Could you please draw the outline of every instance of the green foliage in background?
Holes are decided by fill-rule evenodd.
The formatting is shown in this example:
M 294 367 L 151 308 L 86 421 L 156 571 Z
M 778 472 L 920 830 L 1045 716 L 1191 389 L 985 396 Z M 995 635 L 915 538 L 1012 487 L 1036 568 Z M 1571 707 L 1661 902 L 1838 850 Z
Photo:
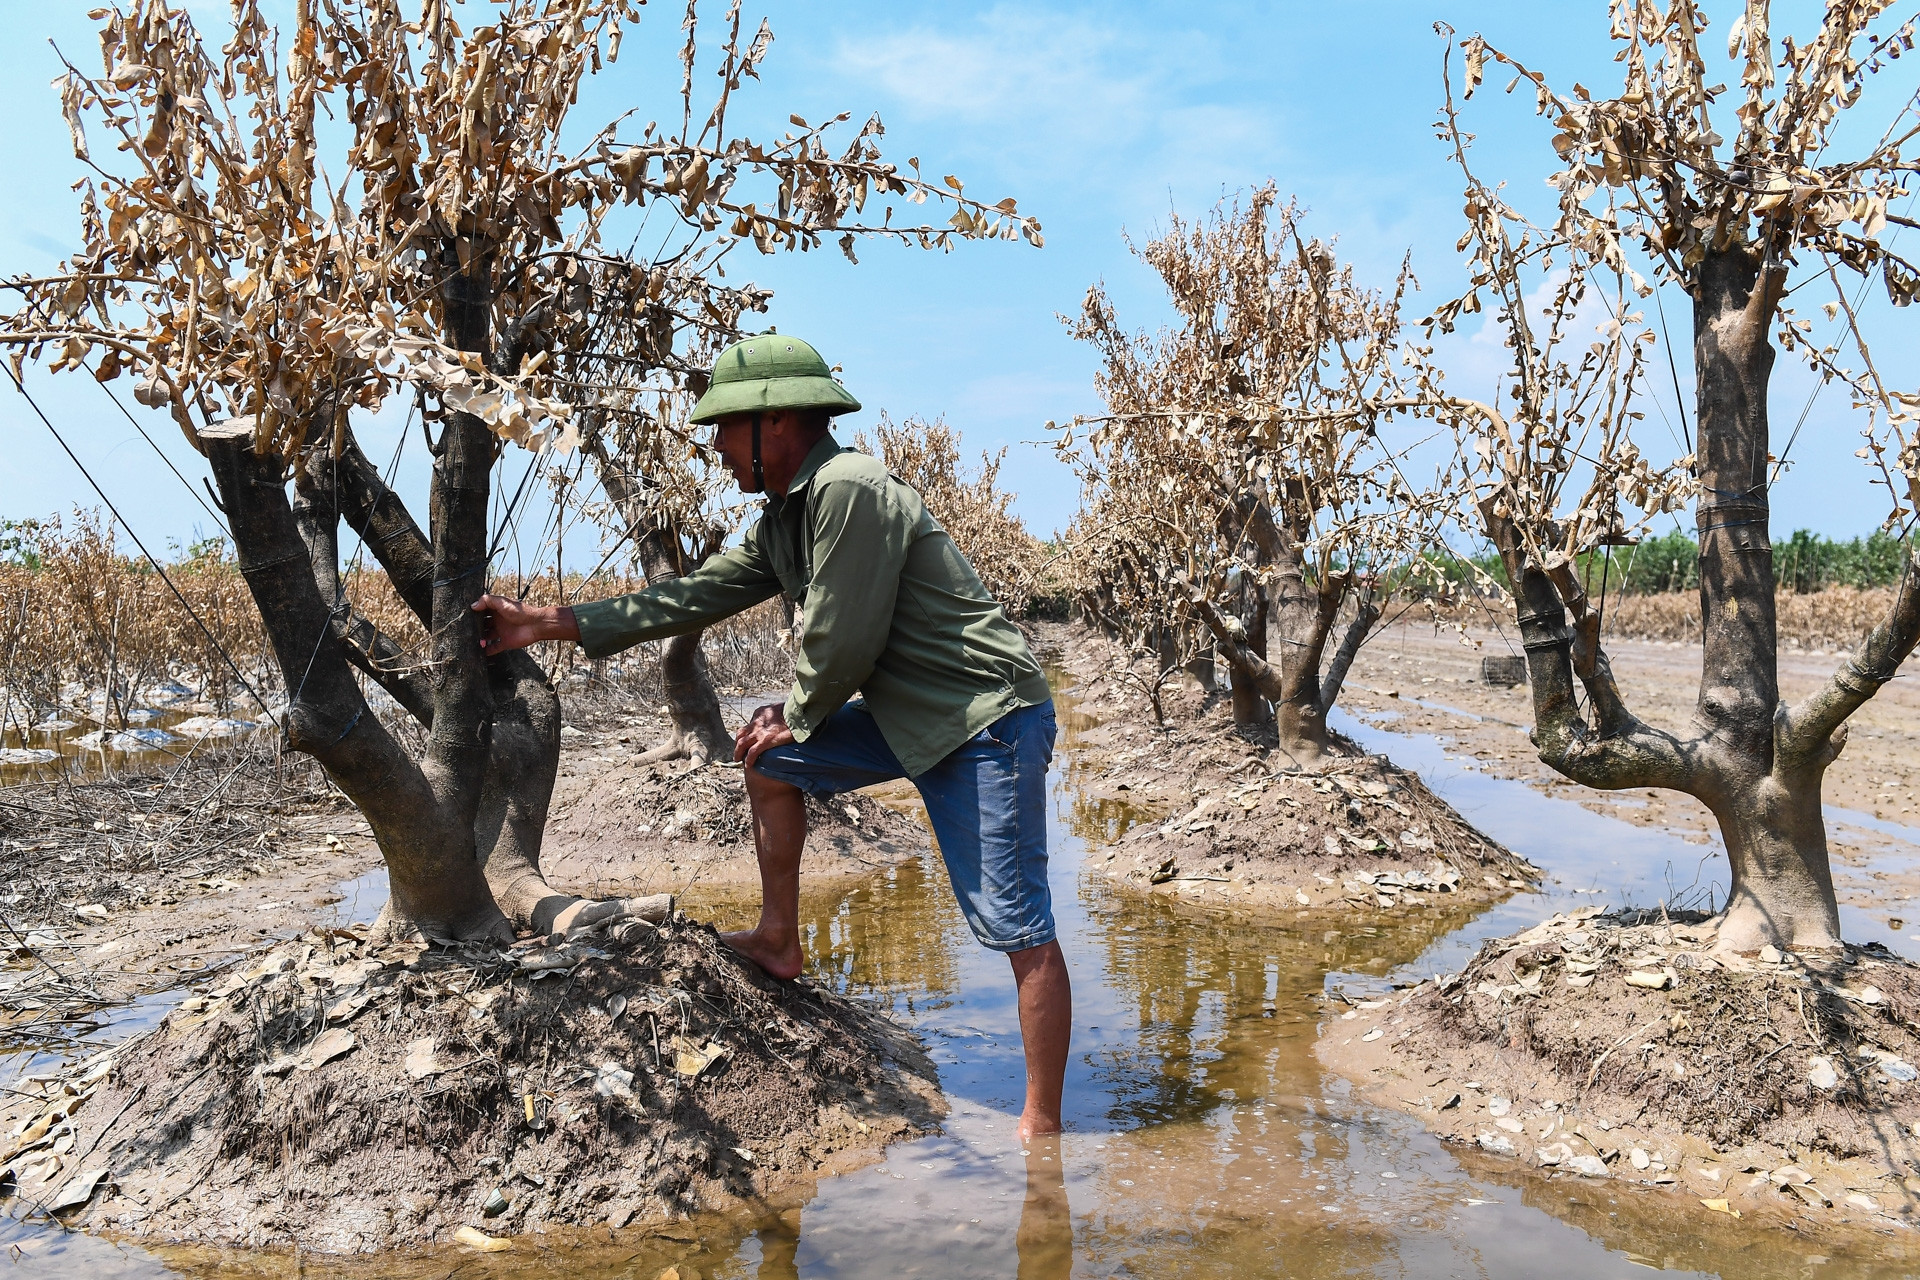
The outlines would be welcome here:
M 1863 538 L 1840 541 L 1801 528 L 1772 547 L 1776 582 L 1779 591 L 1807 593 L 1838 586 L 1862 588 L 1891 585 L 1898 578 L 1905 555 L 1904 540 L 1880 531 Z M 1597 554 L 1580 557 L 1580 571 L 1589 593 L 1599 595 L 1604 574 L 1607 592 L 1640 595 L 1698 590 L 1698 543 L 1678 528 L 1664 535 L 1647 539 L 1635 546 L 1613 548 L 1610 556 Z M 1473 576 L 1458 556 L 1429 553 L 1449 580 L 1463 584 Z M 1465 558 L 1504 587 L 1509 584 L 1498 556 L 1490 551 Z

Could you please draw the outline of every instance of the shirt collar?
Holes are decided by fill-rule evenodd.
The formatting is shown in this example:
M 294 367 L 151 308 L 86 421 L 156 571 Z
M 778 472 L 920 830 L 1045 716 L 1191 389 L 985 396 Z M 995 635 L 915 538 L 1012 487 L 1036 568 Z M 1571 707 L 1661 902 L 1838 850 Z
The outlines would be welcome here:
M 801 493 L 821 467 L 832 457 L 844 450 L 830 432 L 825 435 L 811 448 L 790 483 L 784 498 L 791 498 Z M 769 494 L 769 501 L 781 502 L 783 498 Z

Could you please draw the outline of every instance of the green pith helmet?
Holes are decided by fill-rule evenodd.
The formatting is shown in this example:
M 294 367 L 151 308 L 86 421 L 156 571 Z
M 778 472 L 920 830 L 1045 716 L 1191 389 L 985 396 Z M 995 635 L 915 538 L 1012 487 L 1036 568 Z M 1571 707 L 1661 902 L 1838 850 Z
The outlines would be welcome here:
M 702 425 L 731 414 L 788 409 L 818 408 L 834 415 L 860 410 L 861 405 L 833 376 L 826 362 L 811 345 L 795 337 L 769 333 L 738 341 L 720 354 L 714 365 L 709 386 L 696 405 L 689 421 Z

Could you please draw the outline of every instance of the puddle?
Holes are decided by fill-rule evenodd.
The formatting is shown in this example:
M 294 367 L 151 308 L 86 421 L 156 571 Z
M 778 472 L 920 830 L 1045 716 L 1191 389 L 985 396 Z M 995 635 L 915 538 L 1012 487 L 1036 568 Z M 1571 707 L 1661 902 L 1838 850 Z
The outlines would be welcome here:
M 224 746 L 244 739 L 271 725 L 268 716 L 237 711 L 224 713 L 174 707 L 163 709 L 142 709 L 129 714 L 126 728 L 103 728 L 101 722 L 66 711 L 63 718 L 28 726 L 10 720 L 0 731 L 0 787 L 65 775 L 92 777 L 128 770 L 152 769 L 206 747 Z
M 358 876 L 335 885 L 330 892 L 339 895 L 338 899 L 325 908 L 320 922 L 338 927 L 370 923 L 379 915 L 390 895 L 390 885 L 386 865 L 381 863 Z
M 1434 789 L 1549 873 L 1546 887 L 1469 919 L 1464 907 L 1369 923 L 1264 928 L 1124 895 L 1081 863 L 1133 818 L 1121 802 L 1085 803 L 1071 784 L 1073 735 L 1089 726 L 1063 695 L 1054 810 L 1053 893 L 1075 985 L 1075 1034 L 1068 1083 L 1068 1135 L 1022 1149 L 1011 1137 L 1024 1077 L 1008 964 L 970 940 L 936 860 L 898 865 L 849 891 L 810 896 L 802 903 L 814 976 L 884 1004 L 927 1039 L 953 1110 L 941 1134 L 891 1148 L 882 1163 L 820 1184 L 748 1218 L 694 1220 L 648 1238 L 531 1238 L 511 1253 L 483 1258 L 452 1249 L 394 1257 L 326 1260 L 326 1275 L 567 1277 L 650 1280 L 671 1262 L 703 1280 L 780 1280 L 799 1277 L 1326 1276 L 1623 1277 L 1631 1266 L 1747 1280 L 1806 1275 L 1821 1264 L 1860 1278 L 1911 1274 L 1912 1267 L 1803 1246 L 1782 1230 L 1712 1221 L 1690 1201 L 1617 1184 L 1538 1180 L 1440 1143 L 1410 1118 L 1366 1105 L 1312 1056 L 1327 986 L 1381 987 L 1395 974 L 1457 968 L 1478 942 L 1571 906 L 1663 897 L 1671 884 L 1710 883 L 1714 851 L 1608 818 L 1447 757 L 1442 743 L 1342 719 L 1341 730 L 1421 771 Z M 0 1252 L 17 1245 L 11 1273 L 22 1276 L 315 1275 L 311 1259 L 166 1249 L 157 1254 L 0 1220 Z M 385 891 L 373 872 L 343 886 L 336 919 L 377 911 Z M 735 902 L 713 907 L 723 925 L 746 916 Z
M 1586 904 L 1656 906 L 1662 901 L 1696 907 L 1725 904 L 1729 878 L 1724 848 L 1716 832 L 1706 843 L 1690 843 L 1668 829 L 1637 825 L 1599 813 L 1515 779 L 1501 778 L 1482 770 L 1473 759 L 1448 755 L 1444 738 L 1379 729 L 1336 706 L 1330 723 L 1370 751 L 1385 753 L 1402 766 L 1418 771 L 1430 787 L 1476 826 L 1548 872 L 1544 893 L 1520 895 L 1497 907 L 1418 962 L 1418 973 L 1455 972 L 1484 940 L 1522 930 L 1554 913 Z M 1842 902 L 1840 911 L 1843 936 L 1854 941 L 1880 941 L 1908 959 L 1920 959 L 1920 937 L 1891 933 L 1882 918 L 1884 906 L 1873 912 Z M 1829 822 L 1864 824 L 1885 835 L 1920 837 L 1919 831 L 1828 805 Z

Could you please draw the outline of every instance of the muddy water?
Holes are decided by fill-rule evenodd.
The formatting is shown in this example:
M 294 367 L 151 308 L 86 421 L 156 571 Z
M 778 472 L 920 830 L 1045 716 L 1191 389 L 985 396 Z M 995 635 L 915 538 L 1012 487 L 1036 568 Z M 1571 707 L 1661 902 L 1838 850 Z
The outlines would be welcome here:
M 480 1257 L 455 1251 L 356 1262 L 138 1249 L 16 1225 L 0 1244 L 20 1247 L 11 1270 L 20 1276 L 319 1275 L 655 1278 L 671 1262 L 710 1280 L 790 1277 L 1329 1276 L 1622 1277 L 1637 1265 L 1708 1277 L 1905 1276 L 1914 1268 L 1801 1243 L 1783 1230 L 1713 1220 L 1692 1201 L 1607 1183 L 1537 1180 L 1444 1147 L 1409 1118 L 1367 1106 L 1312 1057 L 1327 986 L 1379 990 L 1396 974 L 1456 967 L 1477 938 L 1523 926 L 1568 905 L 1658 896 L 1704 852 L 1446 760 L 1439 744 L 1348 722 L 1348 729 L 1424 770 L 1439 791 L 1550 872 L 1547 887 L 1473 919 L 1439 910 L 1362 924 L 1335 917 L 1265 929 L 1124 896 L 1084 868 L 1135 816 L 1123 807 L 1077 799 L 1074 734 L 1087 726 L 1063 696 L 1055 810 L 1053 892 L 1076 988 L 1067 1136 L 1022 1148 L 1010 1135 L 1024 1085 L 1007 964 L 971 942 L 936 864 L 906 863 L 846 893 L 806 903 L 814 975 L 885 1003 L 928 1040 L 953 1109 L 942 1134 L 891 1148 L 882 1162 L 746 1216 L 687 1222 L 662 1235 L 526 1239 L 510 1254 Z
M 63 727 L 25 726 L 10 721 L 0 728 L 0 786 L 59 776 L 92 777 L 124 771 L 160 768 L 196 750 L 222 746 L 257 732 L 268 722 L 265 715 L 235 711 L 226 714 L 176 709 L 137 710 L 126 728 L 106 730 L 92 720 L 57 721 Z

